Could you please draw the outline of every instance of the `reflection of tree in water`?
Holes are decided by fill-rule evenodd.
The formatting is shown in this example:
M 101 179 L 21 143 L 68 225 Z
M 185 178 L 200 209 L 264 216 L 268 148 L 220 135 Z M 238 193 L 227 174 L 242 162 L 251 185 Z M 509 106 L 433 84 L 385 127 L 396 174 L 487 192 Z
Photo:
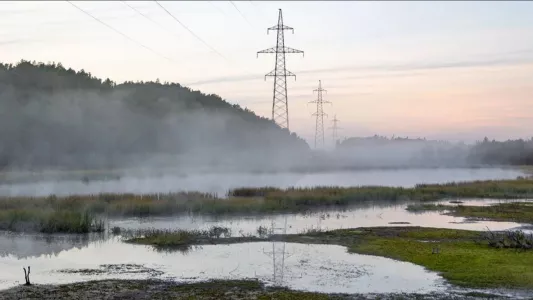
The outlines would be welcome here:
M 23 259 L 33 257 L 38 257 L 44 255 L 57 256 L 60 252 L 75 248 L 80 249 L 86 247 L 91 243 L 103 242 L 109 238 L 106 234 L 92 234 L 86 235 L 68 234 L 60 235 L 30 234 L 24 233 L 24 234 L 5 232 L 0 234 L 0 245 L 2 245 L 0 252 L 0 257 L 13 256 L 19 259 Z

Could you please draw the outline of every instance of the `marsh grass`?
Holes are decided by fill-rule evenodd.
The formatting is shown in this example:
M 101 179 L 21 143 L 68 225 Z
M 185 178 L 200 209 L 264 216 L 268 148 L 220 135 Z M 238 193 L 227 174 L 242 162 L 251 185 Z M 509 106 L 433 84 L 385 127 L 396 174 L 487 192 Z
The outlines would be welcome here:
M 184 230 L 180 229 L 176 230 L 147 229 L 131 231 L 123 231 L 122 235 L 127 243 L 153 246 L 156 250 L 171 251 L 175 250 L 182 251 L 188 251 L 193 247 L 204 245 L 229 244 L 264 241 L 269 239 L 265 236 L 258 237 L 251 235 L 236 237 L 232 237 L 230 228 L 214 226 L 206 230 Z
M 471 206 L 459 205 L 455 206 L 439 204 L 416 204 L 408 205 L 406 209 L 412 212 L 437 211 L 442 212 L 446 212 L 446 214 L 460 217 L 464 217 L 472 219 L 476 219 L 498 221 L 507 221 L 523 223 L 533 223 L 533 203 L 523 202 L 510 202 L 508 203 L 499 203 L 486 206 Z
M 533 180 L 524 178 L 512 180 L 479 181 L 429 185 L 418 185 L 413 188 L 367 186 L 343 188 L 339 187 L 294 188 L 280 189 L 272 187 L 235 189 L 228 192 L 228 198 L 221 198 L 214 194 L 194 192 L 185 192 L 162 194 L 108 194 L 37 197 L 0 197 L 0 228 L 9 229 L 27 227 L 32 228 L 31 224 L 42 224 L 37 229 L 49 232 L 59 231 L 76 232 L 83 232 L 99 226 L 88 226 L 87 215 L 101 217 L 136 217 L 167 216 L 183 214 L 222 216 L 227 215 L 258 215 L 276 213 L 304 213 L 331 208 L 347 208 L 351 205 L 382 202 L 399 203 L 406 201 L 417 201 L 421 202 L 449 198 L 490 198 L 513 199 L 533 196 Z M 66 221 L 61 220 L 53 214 L 61 215 Z
M 152 229 L 150 230 L 145 230 L 141 232 L 137 232 L 137 236 L 127 239 L 126 242 L 130 243 L 147 245 L 151 245 L 162 248 L 171 247 L 182 248 L 186 248 L 191 245 L 196 241 L 201 238 L 206 238 L 208 237 L 206 233 L 201 231 L 181 230 L 160 230 Z
M 100 232 L 104 231 L 105 226 L 103 221 L 96 218 L 93 213 L 86 211 L 81 212 L 65 210 L 40 210 L 34 209 L 28 210 L 14 209 L 0 211 L 0 230 L 21 231 L 35 231 L 45 233 L 79 233 Z
M 121 235 L 126 238 L 128 242 L 140 244 L 149 244 L 159 246 L 180 245 L 191 244 L 200 239 L 210 239 L 227 238 L 231 237 L 231 229 L 225 227 L 213 226 L 206 230 L 189 230 L 179 229 L 175 230 L 157 229 L 126 230 L 121 230 Z

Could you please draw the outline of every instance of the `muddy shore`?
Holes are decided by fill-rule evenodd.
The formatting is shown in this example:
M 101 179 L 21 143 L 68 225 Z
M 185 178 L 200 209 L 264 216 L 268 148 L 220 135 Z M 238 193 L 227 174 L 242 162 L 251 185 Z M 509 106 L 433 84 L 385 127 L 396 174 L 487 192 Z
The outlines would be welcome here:
M 256 280 L 220 281 L 213 281 L 183 284 L 169 281 L 149 280 L 105 280 L 103 281 L 93 281 L 61 285 L 43 285 L 19 286 L 0 292 L 0 300 L 38 299 L 43 300 L 65 300 L 69 299 L 86 300 L 99 300 L 132 299 L 136 300 L 153 299 L 256 299 L 293 299 L 297 300 L 346 299 L 360 300 L 375 299 L 390 300 L 411 299 L 424 300 L 434 299 L 438 300 L 451 299 L 509 299 L 488 294 L 471 293 L 451 294 L 363 294 L 326 294 L 297 291 L 281 288 L 268 287 Z

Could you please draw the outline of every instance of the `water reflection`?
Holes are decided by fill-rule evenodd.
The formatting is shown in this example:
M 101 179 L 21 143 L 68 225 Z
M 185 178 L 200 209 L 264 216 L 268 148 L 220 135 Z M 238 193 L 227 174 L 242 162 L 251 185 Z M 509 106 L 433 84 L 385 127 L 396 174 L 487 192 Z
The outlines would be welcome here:
M 395 261 L 391 259 L 347 253 L 345 247 L 329 245 L 308 245 L 287 243 L 284 250 L 292 255 L 283 259 L 283 277 L 272 278 L 273 270 L 272 259 L 263 253 L 263 249 L 267 249 L 273 245 L 267 242 L 226 245 L 207 245 L 185 254 L 177 252 L 167 254 L 155 251 L 151 247 L 126 244 L 113 238 L 101 243 L 92 242 L 80 249 L 76 248 L 62 251 L 53 257 L 48 256 L 30 257 L 23 259 L 7 256 L 0 259 L 0 288 L 7 288 L 21 283 L 21 266 L 31 265 L 32 271 L 32 281 L 41 284 L 56 284 L 97 279 L 122 278 L 140 279 L 147 278 L 164 278 L 187 282 L 211 279 L 233 279 L 258 278 L 270 284 L 281 285 L 296 289 L 330 293 L 335 292 L 351 293 L 426 292 L 445 290 L 446 286 L 438 275 L 413 264 Z M 63 270 L 92 269 L 106 270 L 101 265 L 142 265 L 144 269 L 157 270 L 157 272 L 130 271 L 126 272 L 67 272 Z
M 238 217 L 223 217 L 189 216 L 153 218 L 134 218 L 115 220 L 110 220 L 110 226 L 117 226 L 129 229 L 145 229 L 149 228 L 164 229 L 206 229 L 212 226 L 230 227 L 233 236 L 250 235 L 255 235 L 259 226 L 270 228 L 272 221 L 278 224 L 283 224 L 287 218 L 286 232 L 290 234 L 302 233 L 307 230 L 313 229 L 330 230 L 346 228 L 384 226 L 400 226 L 394 223 L 402 222 L 401 226 L 417 226 L 472 230 L 504 230 L 521 227 L 523 224 L 512 222 L 494 222 L 490 221 L 470 222 L 465 222 L 465 218 L 443 215 L 439 212 L 429 212 L 411 213 L 405 209 L 410 202 L 401 203 L 395 202 L 378 201 L 374 203 L 370 202 L 358 204 L 345 210 L 335 209 L 311 213 L 266 215 L 260 216 Z M 464 201 L 463 205 L 486 205 L 505 201 L 492 199 L 473 199 Z M 446 200 L 437 202 L 445 204 L 455 205 Z
M 234 279 L 257 278 L 270 284 L 298 289 L 332 293 L 378 293 L 399 292 L 403 293 L 441 291 L 448 288 L 437 275 L 413 264 L 372 256 L 348 254 L 345 247 L 330 245 L 310 245 L 276 242 L 245 243 L 230 245 L 214 245 L 194 246 L 184 251 L 156 250 L 149 246 L 134 245 L 123 243 L 121 237 L 104 234 L 80 235 L 49 235 L 1 233 L 0 238 L 0 289 L 6 288 L 23 283 L 22 266 L 32 266 L 32 282 L 43 284 L 60 284 L 87 280 L 120 278 L 127 279 L 161 278 L 183 281 L 195 281 L 211 279 Z M 269 233 L 297 233 L 314 228 L 325 230 L 343 228 L 377 226 L 394 226 L 389 222 L 409 222 L 408 226 L 416 226 L 484 230 L 503 230 L 517 227 L 521 224 L 510 222 L 487 222 L 465 223 L 463 218 L 441 215 L 437 212 L 413 214 L 405 210 L 408 203 L 361 203 L 347 210 L 333 210 L 304 214 L 289 214 L 255 217 L 227 218 L 187 217 L 111 220 L 111 225 L 130 229 L 155 228 L 205 229 L 214 225 L 229 227 L 234 236 L 256 234 L 259 226 L 269 228 Z M 461 205 L 486 205 L 500 202 L 500 200 L 473 199 L 464 201 Z M 439 202 L 447 204 L 449 200 Z
M 0 231 L 0 257 L 14 257 L 20 259 L 45 256 L 46 257 L 57 257 L 59 253 L 73 249 L 81 249 L 88 246 L 91 243 L 99 243 L 104 242 L 107 238 L 107 234 L 91 234 L 87 235 L 69 234 L 59 234 L 49 235 L 25 233 L 25 234 Z

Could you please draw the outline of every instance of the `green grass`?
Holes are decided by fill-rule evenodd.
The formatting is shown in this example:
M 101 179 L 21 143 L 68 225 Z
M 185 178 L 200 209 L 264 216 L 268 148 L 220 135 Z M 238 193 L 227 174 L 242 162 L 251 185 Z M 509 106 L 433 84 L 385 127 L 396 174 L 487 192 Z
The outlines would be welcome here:
M 288 236 L 289 240 L 295 242 L 337 244 L 347 246 L 350 252 L 387 257 L 420 265 L 439 273 L 451 283 L 466 287 L 489 288 L 533 288 L 533 258 L 533 251 L 519 251 L 512 249 L 499 249 L 491 247 L 485 242 L 476 241 L 479 237 L 479 232 L 472 231 L 445 229 L 410 227 L 377 227 L 373 228 L 345 229 L 294 236 Z M 436 254 L 431 253 L 434 247 L 440 247 L 440 253 Z
M 334 244 L 346 246 L 350 252 L 387 257 L 420 265 L 438 273 L 451 283 L 464 287 L 481 288 L 520 288 L 533 289 L 533 251 L 504 248 L 496 248 L 489 245 L 489 241 L 483 238 L 483 234 L 477 231 L 415 227 L 376 227 L 370 228 L 341 229 L 330 231 L 310 231 L 302 234 L 286 235 L 274 235 L 267 238 L 208 238 L 208 233 L 195 231 L 191 232 L 176 231 L 172 232 L 156 231 L 143 237 L 129 240 L 129 242 L 152 245 L 156 247 L 185 246 L 207 244 L 225 244 L 273 240 L 311 244 Z M 439 248 L 439 253 L 433 254 L 434 248 Z
M 502 221 L 506 221 L 522 223 L 533 223 L 533 203 L 523 202 L 511 202 L 509 203 L 500 203 L 487 206 L 468 206 L 460 205 L 456 206 L 437 204 L 416 204 L 407 206 L 407 210 L 415 212 L 430 211 L 449 211 L 446 213 L 455 216 L 480 219 L 485 220 Z

